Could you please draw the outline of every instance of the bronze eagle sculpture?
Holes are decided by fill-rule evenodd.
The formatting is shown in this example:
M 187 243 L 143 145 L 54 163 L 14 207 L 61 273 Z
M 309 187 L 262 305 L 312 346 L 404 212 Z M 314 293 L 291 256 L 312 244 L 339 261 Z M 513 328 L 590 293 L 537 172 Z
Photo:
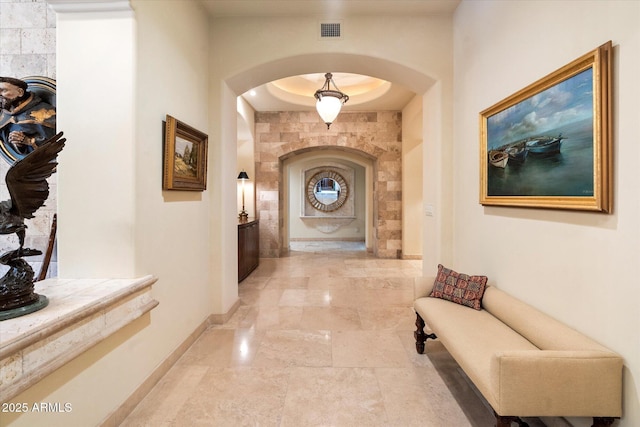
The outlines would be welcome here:
M 47 140 L 31 153 L 13 164 L 6 175 L 5 181 L 11 198 L 0 202 L 0 234 L 9 234 L 16 233 L 20 243 L 20 249 L 24 247 L 25 232 L 27 227 L 23 220 L 34 218 L 34 213 L 43 206 L 49 195 L 49 186 L 47 179 L 55 172 L 57 164 L 56 159 L 59 152 L 63 149 L 66 139 L 62 137 L 62 132 Z
M 57 156 L 63 148 L 66 140 L 61 132 L 47 140 L 27 155 L 14 163 L 6 174 L 5 180 L 11 199 L 0 202 L 0 234 L 6 235 L 16 233 L 20 244 L 19 248 L 5 253 L 0 256 L 0 264 L 9 266 L 9 270 L 0 280 L 0 321 L 29 313 L 42 308 L 48 304 L 48 298 L 34 293 L 34 273 L 32 267 L 21 257 L 43 254 L 37 249 L 24 248 L 26 229 L 25 220 L 33 218 L 36 211 L 43 206 L 49 195 L 49 186 L 47 179 L 56 171 L 57 163 Z

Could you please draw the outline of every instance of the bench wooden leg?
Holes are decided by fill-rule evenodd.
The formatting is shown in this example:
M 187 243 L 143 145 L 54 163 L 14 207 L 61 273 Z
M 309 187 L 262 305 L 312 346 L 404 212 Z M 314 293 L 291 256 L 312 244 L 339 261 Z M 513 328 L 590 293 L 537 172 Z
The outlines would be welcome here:
M 593 423 L 592 427 L 608 427 L 612 425 L 615 420 L 615 418 L 611 417 L 593 417 Z
M 517 423 L 519 427 L 528 427 L 528 424 L 520 419 L 519 417 L 515 416 L 501 416 L 494 412 L 494 413 L 496 417 L 496 427 L 511 427 L 512 423 Z
M 432 339 L 436 339 L 438 337 L 434 333 L 428 334 L 424 333 L 425 322 L 417 312 L 416 314 L 416 319 L 415 324 L 417 328 L 415 332 L 414 331 L 414 336 L 416 341 L 415 346 L 416 344 L 416 350 L 419 354 L 423 354 L 425 347 L 425 343 L 428 338 Z
M 528 427 L 528 424 L 520 419 L 519 417 L 511 416 L 501 416 L 496 413 L 496 427 L 511 427 L 512 423 L 516 422 L 519 427 Z M 616 419 L 612 417 L 593 417 L 593 423 L 592 427 L 610 427 Z

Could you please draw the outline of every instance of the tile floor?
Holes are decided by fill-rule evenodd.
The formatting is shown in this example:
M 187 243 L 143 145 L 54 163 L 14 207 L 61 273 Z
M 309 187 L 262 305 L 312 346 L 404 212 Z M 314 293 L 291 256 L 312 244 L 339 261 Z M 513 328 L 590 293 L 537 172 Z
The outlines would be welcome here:
M 261 259 L 259 267 L 238 286 L 242 304 L 229 322 L 207 329 L 124 422 L 122 426 L 293 426 L 434 426 L 439 427 L 494 426 L 494 418 L 490 409 L 474 390 L 444 348 L 436 340 L 427 342 L 427 355 L 417 355 L 414 345 L 413 278 L 421 273 L 421 261 L 377 259 L 358 248 L 311 242 L 307 245 L 297 242 L 288 258 Z

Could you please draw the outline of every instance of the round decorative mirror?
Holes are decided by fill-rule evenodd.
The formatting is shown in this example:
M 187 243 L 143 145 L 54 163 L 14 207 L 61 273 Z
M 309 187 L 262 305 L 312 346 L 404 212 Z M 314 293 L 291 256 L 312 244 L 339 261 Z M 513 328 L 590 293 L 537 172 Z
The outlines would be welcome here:
M 325 205 L 329 205 L 337 201 L 341 192 L 341 188 L 338 182 L 330 178 L 323 178 L 316 183 L 314 190 L 314 196 L 316 200 Z
M 327 170 L 319 172 L 312 176 L 307 185 L 307 198 L 309 202 L 314 208 L 324 212 L 328 212 L 336 210 L 342 206 L 348 197 L 348 187 L 346 182 L 341 175 L 334 171 Z

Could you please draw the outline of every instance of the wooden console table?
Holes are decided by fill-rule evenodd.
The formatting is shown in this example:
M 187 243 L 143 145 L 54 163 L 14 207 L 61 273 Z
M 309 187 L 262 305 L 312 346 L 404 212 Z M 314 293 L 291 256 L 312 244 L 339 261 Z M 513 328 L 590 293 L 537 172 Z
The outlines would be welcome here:
M 238 223 L 238 281 L 240 282 L 246 278 L 259 264 L 259 221 L 258 219 L 250 221 Z

